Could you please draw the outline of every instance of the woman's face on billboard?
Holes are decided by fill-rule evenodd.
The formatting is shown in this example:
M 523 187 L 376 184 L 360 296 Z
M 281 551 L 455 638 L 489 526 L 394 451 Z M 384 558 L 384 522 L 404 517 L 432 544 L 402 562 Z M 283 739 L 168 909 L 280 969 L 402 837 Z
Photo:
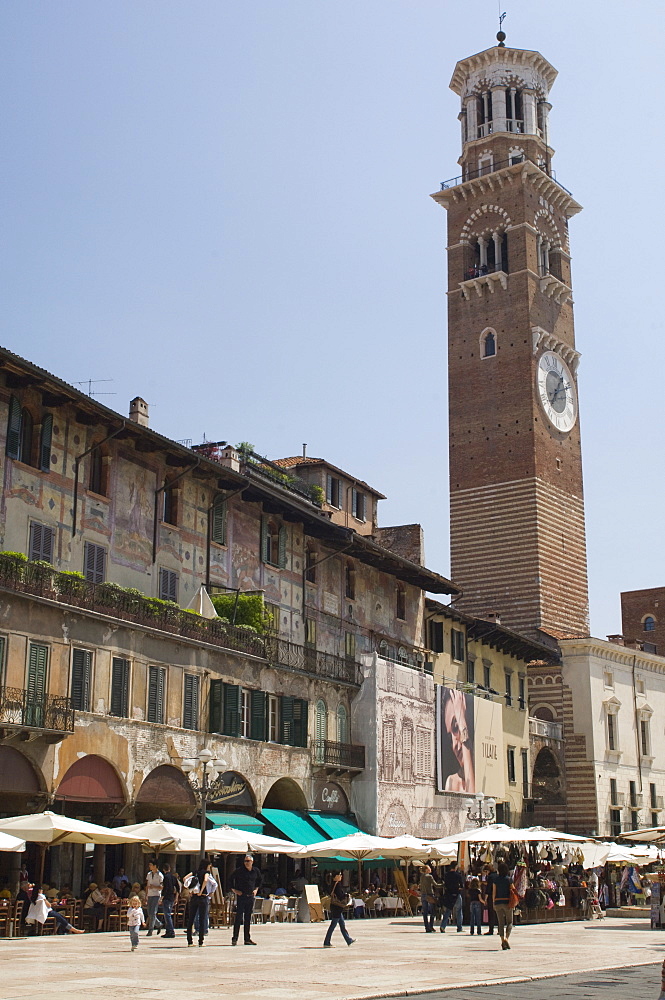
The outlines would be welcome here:
M 468 729 L 466 721 L 466 708 L 464 696 L 461 692 L 453 692 L 451 697 L 446 704 L 444 714 L 444 722 L 446 731 L 450 734 L 453 752 L 460 765 L 463 766 L 463 746 L 468 737 Z

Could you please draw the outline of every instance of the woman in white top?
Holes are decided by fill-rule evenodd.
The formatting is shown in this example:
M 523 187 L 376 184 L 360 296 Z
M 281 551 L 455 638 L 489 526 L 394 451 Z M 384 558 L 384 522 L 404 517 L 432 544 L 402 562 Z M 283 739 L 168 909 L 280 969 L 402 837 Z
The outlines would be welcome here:
M 35 883 L 30 896 L 31 901 L 26 918 L 26 923 L 32 924 L 37 923 L 44 924 L 48 918 L 52 916 L 60 929 L 67 933 L 84 933 L 84 931 L 73 927 L 62 914 L 52 909 L 51 904 L 41 891 L 41 886 Z

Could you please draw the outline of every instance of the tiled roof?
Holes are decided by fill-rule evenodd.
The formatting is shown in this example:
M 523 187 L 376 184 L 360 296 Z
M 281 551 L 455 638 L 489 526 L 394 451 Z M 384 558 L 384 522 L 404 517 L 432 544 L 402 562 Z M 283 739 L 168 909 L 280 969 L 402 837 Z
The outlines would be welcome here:
M 340 469 L 324 459 L 305 457 L 289 457 L 278 459 L 272 459 L 273 464 L 281 467 L 294 469 L 303 465 L 323 465 L 351 482 L 361 488 L 371 493 L 379 499 L 385 499 L 385 496 L 365 482 L 354 477 L 346 471 Z

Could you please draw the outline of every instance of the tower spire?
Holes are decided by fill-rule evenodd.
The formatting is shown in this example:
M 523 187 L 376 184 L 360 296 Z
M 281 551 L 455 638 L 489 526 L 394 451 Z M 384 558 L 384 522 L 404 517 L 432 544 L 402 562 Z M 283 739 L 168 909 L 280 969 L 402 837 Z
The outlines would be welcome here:
M 499 30 L 497 33 L 497 39 L 499 47 L 505 47 L 505 43 L 506 35 L 502 28 L 503 22 L 507 15 L 506 12 L 501 13 L 499 4 Z

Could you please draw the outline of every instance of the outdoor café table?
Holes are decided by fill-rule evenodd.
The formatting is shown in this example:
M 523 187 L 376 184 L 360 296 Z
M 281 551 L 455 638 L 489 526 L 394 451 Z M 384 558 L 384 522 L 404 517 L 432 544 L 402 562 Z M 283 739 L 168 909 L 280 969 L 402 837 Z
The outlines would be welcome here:
M 277 919 L 283 919 L 286 914 L 288 902 L 287 897 L 279 897 L 275 898 L 263 899 L 262 914 L 263 918 L 273 922 Z
M 375 904 L 377 911 L 385 912 L 387 913 L 391 911 L 396 912 L 397 910 L 402 908 L 402 900 L 398 897 L 380 897 L 376 899 Z

